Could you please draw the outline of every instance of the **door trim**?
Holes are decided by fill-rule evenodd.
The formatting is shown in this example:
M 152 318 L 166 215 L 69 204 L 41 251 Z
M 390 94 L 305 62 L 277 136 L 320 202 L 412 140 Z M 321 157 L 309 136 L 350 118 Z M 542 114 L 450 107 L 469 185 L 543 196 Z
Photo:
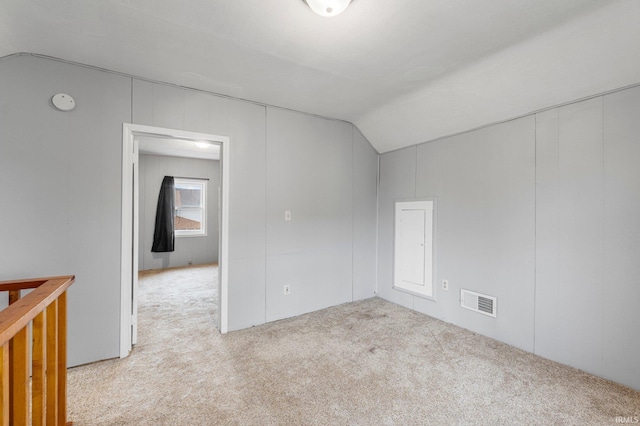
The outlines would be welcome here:
M 138 212 L 134 210 L 134 179 L 133 164 L 135 159 L 136 147 L 135 137 L 141 135 L 209 142 L 219 144 L 221 148 L 220 155 L 221 179 L 219 257 L 218 280 L 219 284 L 218 313 L 218 323 L 221 333 L 226 333 L 228 329 L 228 280 L 229 196 L 229 178 L 230 156 L 229 137 L 165 128 L 127 123 L 123 123 L 122 179 L 121 254 L 120 352 L 120 358 L 127 357 L 131 350 L 133 334 L 132 329 L 134 304 L 132 300 L 135 294 L 133 275 L 137 257 L 137 239 L 133 239 L 133 231 L 137 228 Z

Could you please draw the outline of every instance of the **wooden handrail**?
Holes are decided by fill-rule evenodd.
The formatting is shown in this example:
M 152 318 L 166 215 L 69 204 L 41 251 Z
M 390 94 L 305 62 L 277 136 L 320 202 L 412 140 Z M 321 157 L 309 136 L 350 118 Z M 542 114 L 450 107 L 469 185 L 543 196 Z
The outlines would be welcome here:
M 72 279 L 70 285 L 72 284 L 75 277 L 73 276 L 53 276 L 55 277 L 37 278 L 17 280 L 0 281 L 0 292 L 7 291 L 18 290 L 31 289 L 36 288 L 47 281 L 65 279 L 63 280 Z
M 66 291 L 75 281 L 74 276 L 55 277 L 7 281 L 0 282 L 0 292 L 4 291 L 8 292 L 10 305 L 0 312 L 0 426 L 17 425 L 69 425 L 66 420 Z M 21 290 L 33 289 L 27 296 L 21 297 Z

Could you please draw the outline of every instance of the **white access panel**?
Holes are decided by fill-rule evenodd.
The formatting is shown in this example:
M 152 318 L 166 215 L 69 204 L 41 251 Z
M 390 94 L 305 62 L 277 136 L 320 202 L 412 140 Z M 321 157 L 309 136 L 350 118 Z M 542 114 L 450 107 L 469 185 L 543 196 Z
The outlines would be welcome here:
M 394 247 L 394 288 L 408 291 L 422 296 L 433 297 L 433 246 L 434 200 L 421 200 L 419 201 L 396 201 L 395 206 Z
M 425 210 L 419 209 L 401 209 L 399 212 L 398 234 L 399 240 L 399 252 L 397 257 L 398 263 L 398 279 L 403 282 L 424 286 L 425 272 L 425 222 L 426 214 Z

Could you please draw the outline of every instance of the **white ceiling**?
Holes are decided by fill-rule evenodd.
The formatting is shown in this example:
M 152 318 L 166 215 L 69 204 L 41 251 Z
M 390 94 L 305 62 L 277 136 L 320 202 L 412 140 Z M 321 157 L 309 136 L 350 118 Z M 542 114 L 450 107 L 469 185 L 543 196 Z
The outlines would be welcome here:
M 341 16 L 326 19 L 313 14 L 302 0 L 201 0 L 179 1 L 137 0 L 1 0 L 0 5 L 0 56 L 23 52 L 47 55 L 147 78 L 349 121 L 356 125 L 380 153 L 512 118 L 540 109 L 640 82 L 640 0 L 363 0 L 355 0 Z

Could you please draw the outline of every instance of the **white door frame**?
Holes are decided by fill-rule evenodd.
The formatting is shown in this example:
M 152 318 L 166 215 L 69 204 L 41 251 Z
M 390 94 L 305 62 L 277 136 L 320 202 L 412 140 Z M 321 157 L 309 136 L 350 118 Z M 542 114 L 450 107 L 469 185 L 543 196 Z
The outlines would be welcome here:
M 210 142 L 220 145 L 221 188 L 219 256 L 219 269 L 218 280 L 219 284 L 218 323 L 221 333 L 228 332 L 228 258 L 229 200 L 229 137 L 149 126 L 123 123 L 122 187 L 122 224 L 121 267 L 121 310 L 120 333 L 120 357 L 124 358 L 130 353 L 135 333 L 137 312 L 137 300 L 134 275 L 137 275 L 138 238 L 134 238 L 134 229 L 137 235 L 138 223 L 137 193 L 138 183 L 134 186 L 134 175 L 137 171 L 137 145 L 136 136 L 148 136 Z

